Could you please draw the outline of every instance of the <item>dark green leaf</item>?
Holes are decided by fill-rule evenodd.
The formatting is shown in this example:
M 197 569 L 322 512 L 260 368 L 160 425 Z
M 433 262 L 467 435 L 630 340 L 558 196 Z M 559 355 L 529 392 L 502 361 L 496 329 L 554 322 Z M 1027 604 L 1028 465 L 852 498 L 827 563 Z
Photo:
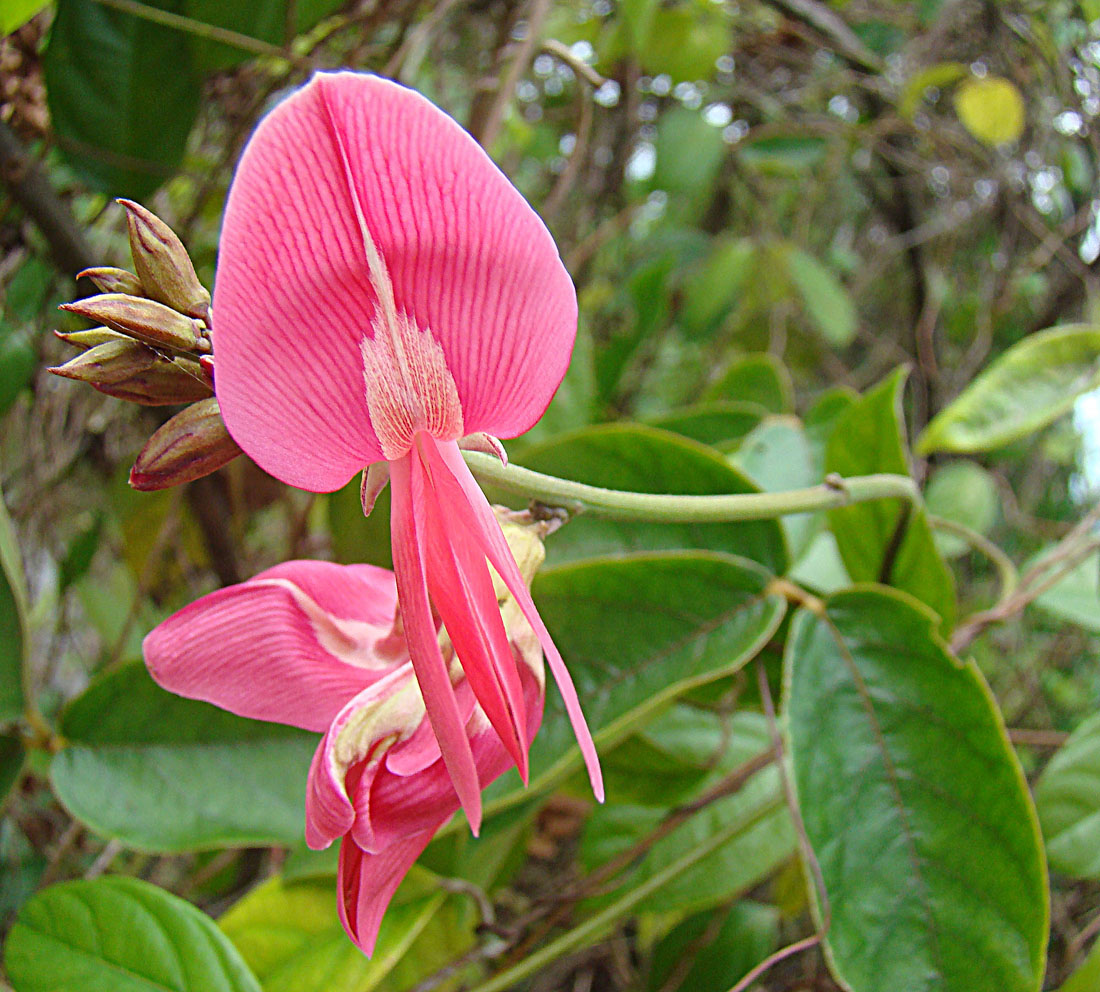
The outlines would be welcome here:
M 785 657 L 786 723 L 797 794 L 807 834 L 818 860 L 832 911 L 827 953 L 835 976 L 853 992 L 911 989 L 978 992 L 1037 992 L 1042 978 L 1048 918 L 1047 885 L 1035 813 L 991 694 L 973 664 L 960 665 L 936 635 L 932 615 L 909 598 L 880 587 L 838 593 L 826 601 L 822 614 L 800 611 L 792 624 Z
M 766 412 L 763 406 L 751 402 L 719 401 L 685 407 L 648 420 L 650 426 L 673 432 L 706 445 L 724 446 L 740 440 L 759 424 Z
M 260 992 L 260 986 L 232 945 L 209 918 L 185 901 L 136 878 L 108 877 L 89 881 L 75 881 L 47 888 L 30 900 L 22 910 L 6 944 L 5 964 L 16 992 Z
M 22 770 L 25 757 L 25 752 L 21 739 L 13 735 L 0 735 L 0 808 L 4 805 L 10 791 L 18 781 Z
M 725 555 L 701 553 L 663 553 L 588 561 L 546 569 L 536 576 L 533 591 L 538 607 L 568 666 L 580 696 L 587 720 L 598 744 L 605 749 L 643 727 L 680 695 L 736 671 L 759 651 L 776 630 L 786 608 L 783 598 L 767 591 L 768 574 L 756 564 Z M 579 753 L 556 691 L 550 686 L 547 691 L 546 715 L 531 752 L 531 789 L 553 785 L 579 766 Z M 492 791 L 496 796 L 511 790 L 508 805 L 525 798 L 510 774 Z
M 364 516 L 361 498 L 361 479 L 357 476 L 349 484 L 325 497 L 329 529 L 335 560 L 343 564 L 366 563 L 392 569 L 393 565 L 389 525 L 390 515 L 390 491 L 388 486 L 380 493 L 370 516 Z
M 1051 867 L 1075 878 L 1100 879 L 1100 713 L 1084 721 L 1047 765 L 1036 786 L 1035 797 Z
M 22 563 L 13 528 L 0 493 L 0 725 L 21 718 L 24 706 L 23 669 L 26 635 L 25 613 L 27 601 Z
M 1077 397 L 1100 384 L 1100 328 L 1082 324 L 1055 328 L 1028 336 L 1001 355 L 928 425 L 915 446 L 920 455 L 938 451 L 971 452 L 995 449 L 1036 432 L 1070 410 Z
M 79 174 L 94 187 L 112 195 L 143 199 L 177 171 L 200 103 L 199 80 L 192 67 L 187 34 L 109 8 L 92 0 L 58 0 L 48 47 L 44 56 L 44 71 L 51 119 L 60 147 Z M 183 0 L 157 4 L 179 14 Z
M 940 615 L 945 631 L 953 624 L 955 613 L 954 578 L 938 552 L 923 507 L 905 508 L 895 500 L 862 503 L 829 512 L 829 520 L 847 571 L 855 582 L 878 581 L 896 586 L 926 603 Z M 836 424 L 826 448 L 826 471 L 848 476 L 884 473 L 909 474 L 901 409 L 905 372 L 900 369 L 849 407 Z M 904 527 L 904 534 L 898 535 L 899 525 Z
M 70 541 L 66 554 L 61 563 L 59 579 L 59 588 L 62 592 L 87 572 L 98 547 L 104 519 L 102 512 L 96 512 L 87 524 Z
M 717 331 L 725 318 L 741 300 L 745 285 L 756 270 L 759 251 L 757 243 L 750 237 L 719 241 L 708 257 L 687 282 L 684 291 L 684 301 L 677 320 L 689 337 L 708 337 Z
M 711 449 L 667 432 L 637 425 L 607 425 L 579 431 L 523 453 L 524 467 L 597 486 L 650 493 L 697 494 L 726 494 L 758 491 L 754 484 Z M 728 552 L 757 560 L 779 575 L 789 563 L 781 526 L 774 520 L 705 525 L 617 522 L 581 515 L 552 537 L 546 548 L 552 562 L 639 550 L 697 548 Z
M 817 137 L 801 135 L 782 135 L 749 140 L 738 146 L 737 154 L 741 162 L 768 175 L 797 177 L 820 164 L 825 158 L 827 147 L 825 140 Z
M 293 728 L 241 718 L 206 703 L 180 698 L 156 686 L 141 663 L 129 664 L 98 678 L 64 713 L 60 730 L 70 744 L 53 759 L 50 777 L 57 795 L 72 814 L 99 832 L 142 850 L 173 852 L 221 846 L 291 844 L 300 841 L 304 827 L 305 779 L 317 736 Z
M 790 413 L 794 407 L 793 385 L 788 371 L 775 357 L 767 353 L 758 353 L 735 359 L 719 379 L 706 388 L 704 395 L 706 399 L 756 403 L 773 413 Z

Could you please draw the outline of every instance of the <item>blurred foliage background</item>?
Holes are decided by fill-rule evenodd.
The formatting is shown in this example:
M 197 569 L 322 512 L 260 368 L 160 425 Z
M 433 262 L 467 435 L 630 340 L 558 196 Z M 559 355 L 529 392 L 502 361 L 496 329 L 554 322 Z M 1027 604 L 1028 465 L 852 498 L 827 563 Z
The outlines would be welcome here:
M 1057 324 L 1095 324 L 1100 267 L 1100 4 L 1093 0 L 564 0 L 220 0 L 0 0 L 0 480 L 28 581 L 27 671 L 43 743 L 66 705 L 102 673 L 126 673 L 151 625 L 201 594 L 294 556 L 389 564 L 387 506 L 362 519 L 357 484 L 327 497 L 287 490 L 242 458 L 217 474 L 175 490 L 143 495 L 127 488 L 128 465 L 165 413 L 129 405 L 44 373 L 72 353 L 49 332 L 82 326 L 55 305 L 94 289 L 72 280 L 87 265 L 129 265 L 124 213 L 112 197 L 139 198 L 179 232 L 207 286 L 213 283 L 220 215 L 235 160 L 260 114 L 317 69 L 349 67 L 387 74 L 421 90 L 470 129 L 546 220 L 578 288 L 582 323 L 572 366 L 549 412 L 531 434 L 508 445 L 518 463 L 562 474 L 599 449 L 553 450 L 552 439 L 596 423 L 637 421 L 715 446 L 764 489 L 810 485 L 823 478 L 829 433 L 841 412 L 903 365 L 906 430 L 912 439 L 986 367 L 1021 339 Z M 722 989 L 797 929 L 806 912 L 788 839 L 759 872 L 697 901 L 687 894 L 631 916 L 610 936 L 544 970 L 531 988 Z M 932 512 L 987 537 L 1022 565 L 1068 534 L 1100 495 L 1100 400 L 1066 387 L 1063 414 L 1042 430 L 967 458 L 937 450 L 911 464 Z M 0 778 L 17 785 L 0 828 L 0 911 L 6 926 L 31 892 L 52 881 L 117 870 L 147 877 L 217 914 L 285 862 L 283 846 L 171 855 L 108 839 L 58 801 L 42 747 L 23 770 L 19 738 L 3 738 Z M 1100 603 L 1095 555 L 1005 624 L 981 628 L 969 648 L 992 687 L 1030 776 L 1100 703 Z M 488 833 L 500 857 L 476 883 L 515 916 L 555 884 L 599 865 L 614 836 L 645 837 L 646 816 L 584 834 L 586 804 L 568 794 L 546 799 Z M 754 752 L 722 723 L 713 692 L 695 716 L 671 709 L 659 733 L 633 736 L 607 759 L 640 808 L 677 805 L 676 783 L 701 784 L 715 764 L 729 769 Z M 1076 869 L 1055 858 L 1048 988 L 1055 988 L 1079 965 L 1100 924 L 1100 861 Z M 956 581 L 960 617 L 989 605 L 998 573 L 972 546 L 940 531 L 936 541 Z M 827 591 L 844 569 L 831 534 L 798 517 L 785 530 L 798 578 Z M 376 977 L 396 989 L 453 980 L 438 970 L 470 945 L 436 937 L 433 950 Z M 773 971 L 768 989 L 834 989 L 817 951 Z M 307 917 L 332 892 L 308 886 L 279 894 Z M 567 527 L 549 546 L 551 563 L 578 557 Z M 473 932 L 466 901 L 453 922 L 438 933 Z M 402 911 L 421 928 L 428 918 L 415 892 Z M 374 987 L 359 977 L 333 989 Z M 470 846 L 455 833 L 439 845 Z M 1100 809 L 1100 771 L 1090 787 Z

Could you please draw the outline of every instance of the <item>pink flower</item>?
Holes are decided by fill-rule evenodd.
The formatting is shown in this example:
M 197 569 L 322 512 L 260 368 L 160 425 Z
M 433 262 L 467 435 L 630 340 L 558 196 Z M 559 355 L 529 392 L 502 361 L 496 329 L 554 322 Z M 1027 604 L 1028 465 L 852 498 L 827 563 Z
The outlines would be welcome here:
M 338 489 L 362 470 L 365 511 L 388 478 L 393 487 L 391 524 L 396 581 L 412 664 L 445 765 L 475 834 L 480 826 L 480 766 L 467 725 L 468 705 L 455 690 L 436 637 L 435 615 L 441 619 L 455 647 L 470 691 L 526 782 L 530 703 L 496 606 L 489 565 L 502 577 L 544 649 L 581 747 L 597 797 L 603 799 L 598 761 L 571 679 L 529 595 L 491 509 L 460 455 L 460 445 L 501 451 L 497 437 L 513 437 L 530 428 L 546 408 L 568 365 L 576 330 L 576 301 L 572 283 L 542 222 L 471 137 L 426 99 L 390 81 L 351 73 L 322 73 L 263 120 L 247 146 L 230 190 L 223 227 L 214 300 L 216 392 L 227 427 L 238 444 L 269 473 L 292 485 L 320 492 Z
M 341 837 L 338 906 L 348 936 L 368 955 L 372 952 L 381 918 L 398 884 L 437 830 L 459 807 L 459 800 L 443 762 L 395 615 L 397 596 L 393 573 L 369 565 L 343 566 L 318 561 L 293 561 L 265 571 L 247 582 L 212 593 L 175 614 L 148 634 L 143 647 L 150 672 L 161 685 L 178 694 L 211 702 L 238 714 L 325 732 L 309 771 L 306 804 L 306 840 L 316 850 Z M 511 758 L 475 700 L 473 690 L 456 665 L 454 692 L 465 738 L 473 756 L 480 788 L 488 784 L 511 766 Z M 542 717 L 543 661 L 537 641 L 522 633 L 508 646 L 517 669 L 525 708 L 524 742 L 530 744 Z M 444 634 L 444 653 L 451 653 Z

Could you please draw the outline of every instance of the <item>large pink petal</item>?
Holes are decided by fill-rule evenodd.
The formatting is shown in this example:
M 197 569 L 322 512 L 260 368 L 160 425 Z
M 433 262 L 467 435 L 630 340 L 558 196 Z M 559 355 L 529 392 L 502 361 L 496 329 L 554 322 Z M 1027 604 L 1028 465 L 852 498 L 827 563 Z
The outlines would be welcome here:
M 377 299 L 371 284 L 359 215 L 389 274 L 397 306 L 438 339 L 458 388 L 466 430 L 511 437 L 529 428 L 545 409 L 568 365 L 576 328 L 576 302 L 572 283 L 542 222 L 476 143 L 456 123 L 416 93 L 372 75 L 320 74 L 266 117 L 249 143 L 232 184 L 223 226 L 214 303 L 218 393 L 223 415 L 234 438 L 266 469 L 291 484 L 321 490 L 336 489 L 381 452 L 367 413 L 360 340 L 369 333 Z
M 474 834 L 480 830 L 481 800 L 475 764 L 446 664 L 442 656 L 428 598 L 419 519 L 425 499 L 423 474 L 417 459 L 407 457 L 391 463 L 391 529 L 395 575 L 402 609 L 402 617 L 412 663 L 443 758 Z
M 423 832 L 409 836 L 376 854 L 368 854 L 361 850 L 351 837 L 345 837 L 340 848 L 338 875 L 338 908 L 341 921 L 350 938 L 369 957 L 373 952 L 382 918 L 398 886 L 446 818 L 444 817 Z
M 597 753 L 569 672 L 539 614 L 492 509 L 466 464 L 456 444 L 439 444 L 436 449 L 466 496 L 470 521 L 481 540 L 484 552 L 509 589 L 540 642 L 561 695 L 583 756 L 595 796 L 601 803 L 604 798 L 602 774 Z
M 379 678 L 393 662 L 373 656 L 371 647 L 383 629 L 371 622 L 388 615 L 391 623 L 397 594 L 388 572 L 363 566 L 347 567 L 324 562 L 297 561 L 278 566 L 246 582 L 211 593 L 163 621 L 144 639 L 143 650 L 151 674 L 164 688 L 183 696 L 208 701 L 243 716 L 290 724 L 322 732 L 348 700 Z

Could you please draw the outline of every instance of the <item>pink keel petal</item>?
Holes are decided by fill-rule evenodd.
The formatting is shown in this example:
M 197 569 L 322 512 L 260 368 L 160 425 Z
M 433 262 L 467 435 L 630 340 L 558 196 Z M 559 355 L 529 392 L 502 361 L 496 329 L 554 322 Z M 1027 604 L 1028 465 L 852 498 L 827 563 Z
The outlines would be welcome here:
M 338 875 L 338 908 L 341 922 L 353 942 L 369 957 L 373 952 L 382 918 L 397 887 L 446 818 L 442 818 L 429 829 L 401 840 L 377 854 L 368 854 L 362 851 L 350 837 L 345 837 L 340 848 Z
M 478 529 L 487 556 L 514 597 L 542 646 L 560 692 L 586 764 L 594 793 L 598 801 L 604 801 L 604 789 L 598 756 L 571 678 L 563 660 L 539 615 L 493 512 L 455 444 L 439 444 L 436 449 L 464 492 Z
M 269 114 L 251 139 L 234 178 L 224 219 L 214 305 L 218 323 L 218 395 L 230 433 L 262 466 L 286 482 L 322 491 L 337 488 L 381 453 L 367 413 L 360 345 L 376 308 L 357 209 L 391 279 L 397 307 L 439 340 L 458 388 L 466 431 L 512 437 L 530 427 L 544 410 L 564 374 L 576 333 L 576 303 L 572 283 L 543 224 L 484 152 L 459 126 L 418 94 L 375 76 L 322 73 Z
M 208 701 L 243 716 L 285 723 L 322 732 L 344 704 L 383 673 L 363 667 L 359 662 L 383 663 L 369 657 L 370 637 L 357 644 L 346 632 L 370 633 L 371 620 L 388 612 L 392 619 L 396 593 L 388 572 L 366 566 L 346 567 L 323 562 L 289 562 L 244 583 L 208 594 L 161 623 L 144 639 L 143 650 L 149 670 L 159 684 L 180 695 Z
M 405 630 L 413 665 L 442 754 L 473 832 L 478 834 L 481 817 L 481 798 L 473 756 L 457 706 L 447 667 L 441 654 L 428 600 L 420 530 L 416 515 L 424 504 L 423 481 L 418 463 L 411 456 L 391 463 L 392 502 L 391 507 L 391 525 L 394 565 Z
M 429 589 L 433 603 L 444 623 L 466 675 L 483 710 L 526 781 L 527 777 L 527 754 L 523 742 L 523 699 L 517 670 L 483 553 L 469 546 L 468 522 L 454 515 L 454 498 L 463 499 L 442 463 L 431 454 L 436 442 L 421 435 L 416 446 L 426 459 L 431 484 L 425 509 Z

